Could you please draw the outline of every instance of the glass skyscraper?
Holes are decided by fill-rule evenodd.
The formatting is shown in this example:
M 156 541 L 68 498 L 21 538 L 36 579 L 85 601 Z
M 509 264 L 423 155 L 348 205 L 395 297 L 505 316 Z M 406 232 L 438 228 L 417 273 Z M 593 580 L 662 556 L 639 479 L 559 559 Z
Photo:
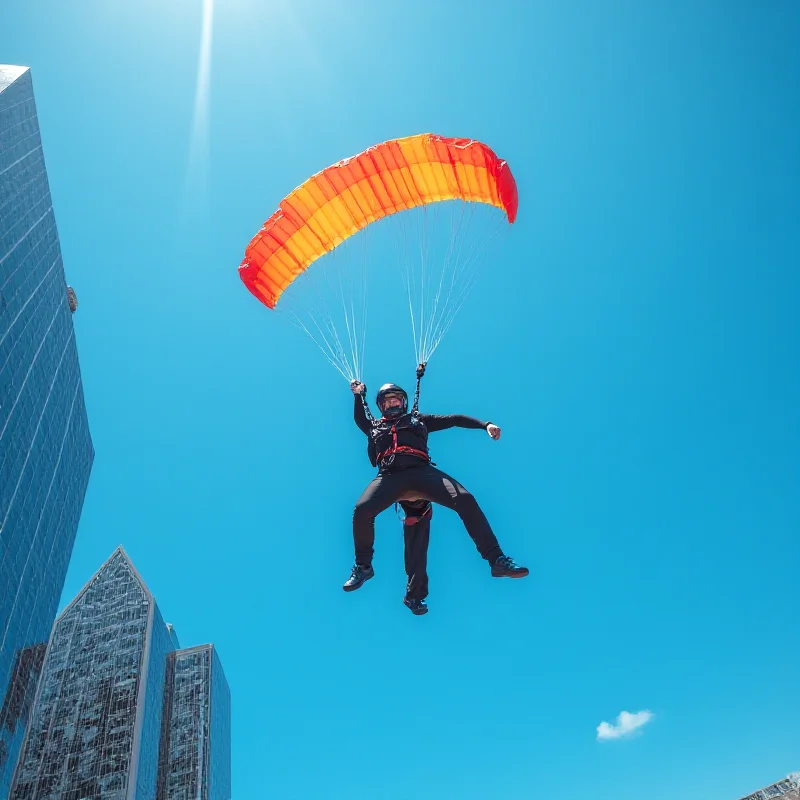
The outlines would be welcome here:
M 118 548 L 56 621 L 44 659 L 30 722 L 10 795 L 13 800 L 64 800 L 68 798 L 111 800 L 155 800 L 156 796 L 177 800 L 230 800 L 230 714 L 229 691 L 213 645 L 180 651 L 174 629 L 164 623 L 158 605 L 122 548 Z
M 231 796 L 230 773 L 230 694 L 221 664 L 213 645 L 205 645 L 172 653 L 168 658 L 164 716 L 162 732 L 157 800 L 227 800 Z
M 742 800 L 770 800 L 773 798 L 779 798 L 779 800 L 800 800 L 800 773 L 792 773 L 784 779 L 776 783 L 764 788 L 741 799 Z
M 85 406 L 71 312 L 76 298 L 66 285 L 57 230 L 43 154 L 30 72 L 26 68 L 0 66 L 0 797 L 5 799 L 22 739 L 44 651 L 58 607 L 94 457 Z

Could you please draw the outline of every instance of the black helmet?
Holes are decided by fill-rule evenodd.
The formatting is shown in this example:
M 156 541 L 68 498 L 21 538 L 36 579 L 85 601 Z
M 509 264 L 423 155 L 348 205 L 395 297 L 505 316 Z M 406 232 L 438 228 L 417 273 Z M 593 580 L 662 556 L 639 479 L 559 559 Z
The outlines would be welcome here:
M 408 397 L 406 392 L 396 384 L 388 383 L 380 387 L 376 399 L 376 403 L 382 414 L 386 416 L 402 416 L 407 412 L 408 404 Z M 388 409 L 388 413 L 384 411 L 382 406 L 384 398 L 391 394 L 395 394 L 400 395 L 403 405 L 399 408 Z

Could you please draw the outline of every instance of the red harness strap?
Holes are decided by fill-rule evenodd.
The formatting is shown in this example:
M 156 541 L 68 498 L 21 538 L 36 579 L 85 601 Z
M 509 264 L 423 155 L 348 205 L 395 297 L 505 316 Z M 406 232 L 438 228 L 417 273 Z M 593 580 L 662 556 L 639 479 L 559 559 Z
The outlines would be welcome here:
M 416 456 L 430 462 L 430 457 L 428 453 L 405 445 L 398 445 L 397 438 L 396 425 L 393 425 L 391 430 L 393 438 L 392 446 L 377 456 L 378 463 L 390 455 L 399 454 L 404 454 Z
M 432 506 L 433 505 L 429 504 L 427 509 L 422 515 L 414 516 L 406 516 L 404 520 L 404 525 L 408 526 L 412 526 L 423 520 L 428 519 L 432 517 Z

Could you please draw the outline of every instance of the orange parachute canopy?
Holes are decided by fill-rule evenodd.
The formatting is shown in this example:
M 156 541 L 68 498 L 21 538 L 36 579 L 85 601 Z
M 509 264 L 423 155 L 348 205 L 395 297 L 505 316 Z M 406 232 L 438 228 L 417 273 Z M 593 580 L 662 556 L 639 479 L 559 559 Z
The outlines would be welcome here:
M 438 201 L 459 200 L 483 203 L 504 210 L 510 224 L 517 215 L 518 199 L 516 184 L 509 167 L 486 145 L 470 139 L 447 138 L 431 134 L 422 134 L 385 142 L 325 169 L 308 179 L 285 198 L 247 247 L 239 271 L 240 277 L 252 294 L 270 308 L 274 308 L 284 290 L 313 262 L 374 221 L 395 213 Z

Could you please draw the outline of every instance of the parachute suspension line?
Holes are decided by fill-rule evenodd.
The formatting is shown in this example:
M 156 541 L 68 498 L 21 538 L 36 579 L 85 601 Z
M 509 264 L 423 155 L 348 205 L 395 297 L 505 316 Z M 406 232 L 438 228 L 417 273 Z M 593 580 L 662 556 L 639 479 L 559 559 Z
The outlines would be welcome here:
M 412 338 L 417 363 L 427 363 L 449 331 L 476 282 L 484 253 L 496 239 L 507 218 L 495 209 L 487 209 L 480 203 L 456 200 L 428 205 L 400 212 L 393 230 L 402 264 L 401 273 L 408 298 Z M 438 231 L 438 241 L 433 241 Z
M 329 310 L 324 302 L 318 304 L 312 300 L 309 305 L 300 304 L 317 332 L 316 336 L 312 330 L 303 320 L 296 311 L 290 308 L 290 314 L 293 322 L 305 332 L 327 357 L 329 361 L 347 380 L 351 380 L 355 377 L 353 367 L 347 357 Z M 313 290 L 318 293 L 318 286 L 312 281 L 308 283 Z
M 441 339 L 436 333 L 439 328 L 437 315 L 441 304 L 442 314 L 446 312 L 456 281 L 460 259 L 460 248 L 454 259 L 455 246 L 458 241 L 458 234 L 463 225 L 464 215 L 469 211 L 470 219 L 473 207 L 467 203 L 461 203 L 458 221 L 453 213 L 450 218 L 451 232 L 447 253 L 445 254 L 435 301 L 421 355 L 422 360 L 427 361 L 433 353 Z M 451 272 L 450 281 L 446 296 L 443 303 L 441 303 L 442 292 L 448 272 Z
M 452 268 L 451 279 L 446 298 L 442 306 L 442 313 L 432 321 L 432 334 L 423 358 L 428 359 L 437 348 L 452 325 L 457 315 L 476 283 L 485 251 L 497 239 L 501 229 L 506 228 L 504 239 L 511 227 L 505 225 L 505 220 L 498 215 L 494 224 L 489 227 L 488 235 L 477 237 L 468 237 L 465 232 L 472 226 L 472 218 L 475 212 L 476 204 L 470 204 L 465 226 L 463 213 L 455 229 L 454 239 L 458 241 L 458 247 L 455 256 L 447 267 Z M 463 255 L 464 246 L 468 239 L 472 239 L 467 255 Z
M 428 252 L 429 248 L 428 225 L 428 208 L 424 206 L 401 215 L 398 221 L 403 240 L 404 269 L 403 274 L 408 293 L 414 343 L 415 357 L 418 364 L 422 362 L 429 326 L 429 312 L 426 302 L 430 295 L 429 278 L 430 274 Z M 417 239 L 419 249 L 417 258 L 412 253 L 409 241 L 413 236 Z
M 354 377 L 348 364 L 341 359 L 334 351 L 324 334 L 320 330 L 320 336 L 322 342 L 314 335 L 295 312 L 290 312 L 290 320 L 298 327 L 308 335 L 311 340 L 315 343 L 332 366 L 348 381 L 352 381 Z
M 451 264 L 456 238 L 457 225 L 455 221 L 454 215 L 451 215 L 451 234 L 447 252 L 444 258 L 444 266 L 440 273 L 438 285 L 431 315 L 431 321 L 435 320 L 439 307 L 441 299 L 443 286 L 449 265 Z M 431 353 L 429 349 L 430 333 L 430 328 L 426 333 L 426 339 L 421 349 L 418 360 L 425 361 L 430 357 Z M 462 220 L 467 203 L 461 205 L 460 216 Z M 454 274 L 451 281 L 451 288 L 455 276 Z
M 413 305 L 412 294 L 409 282 L 404 274 L 404 284 L 405 282 L 408 297 L 409 307 L 409 312 L 411 321 L 412 335 L 414 346 L 415 357 L 419 360 L 419 349 L 417 345 L 417 336 L 414 312 Z
M 431 213 L 426 205 L 399 213 L 394 233 L 399 245 L 398 249 L 402 255 L 402 277 L 407 291 L 415 356 L 417 363 L 421 363 L 428 334 L 430 311 L 430 302 L 433 271 L 431 267 L 431 229 L 436 230 L 435 220 L 430 225 L 429 214 L 439 211 L 435 206 Z M 418 249 L 412 245 L 412 239 L 417 240 Z
M 355 292 L 355 281 L 354 270 L 350 270 L 350 283 L 349 292 L 345 289 L 341 268 L 338 272 L 338 298 L 341 303 L 350 351 L 350 356 L 354 374 L 357 378 L 361 373 L 362 367 L 359 346 L 360 340 L 356 315 L 354 296 Z M 350 298 L 349 309 L 347 301 L 348 295 Z
M 462 254 L 466 237 L 461 233 L 471 228 L 476 206 L 465 202 L 458 219 L 452 218 L 453 231 L 450 248 L 443 275 L 450 271 L 451 276 L 445 299 L 442 305 L 442 313 L 432 321 L 432 340 L 430 346 L 432 352 L 437 348 L 445 333 L 445 320 L 456 315 L 460 303 L 454 310 L 453 297 L 458 291 L 457 286 L 468 292 L 471 286 L 468 281 L 463 283 L 461 279 L 469 267 L 468 260 L 462 259 Z
M 413 209 L 397 214 L 397 225 L 393 230 L 401 256 L 402 269 L 401 274 L 407 293 L 415 357 L 419 363 L 420 346 L 424 328 L 424 316 L 420 308 L 418 316 L 416 305 L 421 293 L 418 289 L 415 271 L 412 267 L 415 259 L 411 254 L 411 248 L 409 240 L 411 236 L 411 222 L 408 218 L 419 212 Z
M 366 321 L 368 309 L 367 278 L 367 256 L 370 237 L 368 228 L 361 230 L 359 236 L 341 238 L 315 270 L 304 273 L 297 278 L 292 301 L 303 308 L 311 322 L 303 322 L 296 313 L 294 321 L 317 345 L 340 373 L 350 381 L 363 376 L 366 339 Z M 335 207 L 331 209 L 341 230 L 358 224 L 356 213 L 346 203 L 341 214 Z M 337 191 L 326 176 L 320 176 L 321 180 L 331 193 Z M 365 217 L 365 210 L 359 207 L 358 213 Z M 358 204 L 358 197 L 351 198 Z
M 401 261 L 403 265 L 402 276 L 407 291 L 415 356 L 419 362 L 419 354 L 420 350 L 414 308 L 414 295 L 416 291 L 416 285 L 414 273 L 410 266 L 413 262 L 410 255 L 409 236 L 409 229 L 404 223 L 402 211 L 398 216 L 398 225 L 393 230 L 398 248 L 402 255 Z M 420 319 L 420 327 L 422 324 L 422 319 Z M 421 326 L 419 335 L 421 338 Z
M 352 379 L 352 369 L 344 352 L 329 313 L 323 304 L 320 309 L 312 299 L 303 302 L 295 300 L 300 309 L 295 310 L 290 303 L 286 303 L 284 307 L 276 309 L 276 314 L 284 310 L 288 313 L 290 321 L 310 338 L 324 354 L 329 362 L 347 379 Z M 313 280 L 305 280 L 305 274 L 298 281 L 303 279 L 302 288 L 317 289 Z M 302 317 L 307 317 L 311 324 L 307 324 Z M 304 312 L 302 316 L 299 311 Z
M 483 253 L 488 247 L 491 242 L 498 238 L 505 238 L 508 234 L 510 225 L 501 236 L 500 230 L 504 223 L 502 219 L 491 236 L 479 247 L 473 247 L 473 252 L 464 263 L 464 271 L 468 273 L 459 292 L 457 292 L 453 301 L 448 300 L 446 312 L 440 319 L 437 324 L 436 334 L 428 356 L 434 352 L 449 331 L 463 305 L 477 282 Z
M 336 247 L 330 254 L 330 263 L 320 265 L 325 270 L 329 288 L 325 295 L 337 299 L 341 310 L 341 318 L 347 333 L 347 341 L 349 345 L 349 364 L 352 377 L 359 379 L 363 376 L 366 328 L 367 300 L 366 268 L 370 237 L 368 229 L 363 229 L 359 236 L 347 239 Z M 359 302 L 356 306 L 356 293 L 360 293 Z
M 367 296 L 366 286 L 368 241 L 367 231 L 361 231 L 362 235 L 345 241 L 328 254 L 317 270 L 300 275 L 278 311 L 287 310 L 292 322 L 312 340 L 338 372 L 348 381 L 363 377 L 366 336 Z
M 420 238 L 422 254 L 422 273 L 421 277 L 422 291 L 420 302 L 421 311 L 420 316 L 424 322 L 423 333 L 418 353 L 416 353 L 417 361 L 420 364 L 424 356 L 429 330 L 429 324 L 431 316 L 430 303 L 432 275 L 432 271 L 430 263 L 431 238 L 429 230 L 437 231 L 436 219 L 438 208 L 438 203 L 431 206 L 422 206 L 422 229 Z M 429 217 L 432 213 L 434 217 L 433 224 L 429 227 Z
M 423 300 L 423 311 L 425 323 L 424 334 L 421 341 L 420 350 L 417 354 L 417 361 L 420 362 L 424 359 L 430 330 L 430 321 L 435 313 L 435 304 L 433 313 L 431 309 L 430 301 L 428 301 L 427 308 Z M 427 263 L 430 249 L 430 241 L 428 233 L 428 225 L 429 209 L 427 206 L 423 208 L 423 225 L 422 238 L 426 260 Z M 432 270 L 426 270 L 427 264 L 423 264 L 423 279 L 426 290 L 426 298 L 429 298 L 432 293 L 431 285 L 432 279 Z M 433 224 L 433 230 L 437 230 L 436 223 L 436 218 L 438 210 L 438 204 L 433 206 L 432 212 L 434 217 Z
M 340 247 L 343 252 L 347 252 L 349 244 L 355 252 L 350 259 L 358 262 L 359 269 L 347 269 L 350 280 L 349 289 L 346 294 L 342 279 L 342 270 L 338 271 L 340 296 L 350 347 L 351 357 L 355 375 L 360 378 L 363 374 L 366 330 L 367 304 L 367 260 L 369 236 L 369 226 L 354 240 L 349 240 Z M 356 310 L 355 297 L 357 290 L 361 292 L 360 313 L 361 323 L 359 327 L 359 314 Z M 347 295 L 350 299 L 349 310 L 347 306 Z M 356 223 L 351 211 L 351 219 Z
M 367 241 L 366 237 L 362 243 L 362 266 L 360 283 L 362 295 L 361 302 L 362 318 L 362 322 L 360 342 L 360 348 L 361 360 L 358 368 L 363 371 L 358 374 L 363 378 L 363 373 L 366 349 L 366 324 L 368 312 L 367 272 L 368 266 L 367 262 L 368 256 Z
M 339 361 L 343 366 L 348 380 L 352 380 L 355 376 L 355 366 L 347 355 L 329 305 L 325 300 L 326 293 L 321 292 L 316 282 L 312 282 L 312 286 L 317 296 L 319 305 L 315 304 L 312 318 L 318 327 L 317 318 L 321 319 L 329 333 L 332 344 L 325 340 L 329 347 L 336 352 Z M 332 284 L 330 272 L 326 272 L 325 277 L 332 295 L 335 291 L 335 284 Z M 340 266 L 336 263 L 325 265 L 334 270 Z
M 421 213 L 422 221 L 420 234 L 418 238 L 419 244 L 420 271 L 419 308 L 419 315 L 421 327 L 421 336 L 424 335 L 424 327 L 426 320 L 425 306 L 426 292 L 426 256 L 427 212 L 427 207 L 421 206 Z M 419 352 L 415 356 L 419 359 Z

